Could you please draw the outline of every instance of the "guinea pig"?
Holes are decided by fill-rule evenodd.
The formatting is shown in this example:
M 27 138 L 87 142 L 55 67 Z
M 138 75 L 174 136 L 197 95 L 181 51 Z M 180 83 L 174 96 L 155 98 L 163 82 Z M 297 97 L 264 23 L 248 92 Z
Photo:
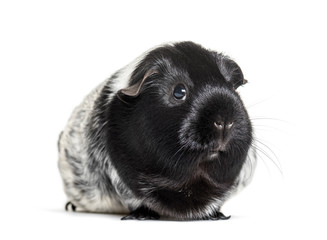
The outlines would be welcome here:
M 93 212 L 127 214 L 121 219 L 158 219 L 162 217 L 182 220 L 229 219 L 220 210 L 225 201 L 234 193 L 250 182 L 256 155 L 249 154 L 253 140 L 253 131 L 249 116 L 236 89 L 247 82 L 239 66 L 227 56 L 204 48 L 192 42 L 178 42 L 164 45 L 149 50 L 125 67 L 115 73 L 91 92 L 73 112 L 59 139 L 59 168 L 68 200 L 66 210 Z

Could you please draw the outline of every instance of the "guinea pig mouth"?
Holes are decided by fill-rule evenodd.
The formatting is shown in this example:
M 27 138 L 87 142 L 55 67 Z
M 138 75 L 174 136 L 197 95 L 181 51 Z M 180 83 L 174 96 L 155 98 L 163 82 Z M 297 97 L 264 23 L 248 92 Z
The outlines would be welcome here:
M 211 160 L 218 158 L 222 155 L 223 155 L 226 150 L 225 151 L 225 146 L 224 148 L 220 147 L 217 148 L 209 150 L 208 155 L 208 159 Z
M 222 153 L 226 151 L 226 144 L 224 144 L 220 142 L 217 147 L 212 148 L 208 151 L 210 152 L 213 153 Z
M 208 153 L 209 159 L 216 158 L 225 153 L 226 151 L 226 145 L 228 144 L 220 142 L 215 146 L 214 147 L 207 149 L 209 150 Z

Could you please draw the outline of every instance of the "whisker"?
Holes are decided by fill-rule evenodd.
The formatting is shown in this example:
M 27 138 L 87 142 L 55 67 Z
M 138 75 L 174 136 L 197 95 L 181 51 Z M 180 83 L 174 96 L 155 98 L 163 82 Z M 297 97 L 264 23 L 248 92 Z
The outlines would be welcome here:
M 257 116 L 259 117 L 252 117 L 250 118 L 251 122 L 254 121 L 262 120 L 275 121 L 284 123 L 289 124 L 291 123 L 285 120 L 271 117 L 263 117 Z
M 281 174 L 282 176 L 283 174 L 283 173 L 281 169 L 281 168 L 268 153 L 259 147 L 255 145 L 252 145 L 252 147 L 256 149 L 258 151 L 257 154 L 261 156 L 260 158 L 262 159 L 267 168 L 268 169 L 269 169 L 264 160 L 265 158 L 260 154 L 263 154 L 266 158 L 270 160 L 279 171 Z
M 257 102 L 246 106 L 247 110 L 249 108 L 251 108 L 255 106 L 265 102 L 271 99 L 273 97 L 268 97 L 270 98 L 266 98 L 261 100 Z
M 252 125 L 256 134 L 264 135 L 265 134 L 273 134 L 277 132 L 280 133 L 285 134 L 285 130 L 270 126 L 261 125 L 257 126 L 259 125 Z
M 261 144 L 262 145 L 267 149 L 268 149 L 269 152 L 273 154 L 275 158 L 278 162 L 279 167 L 280 165 L 280 163 L 277 156 L 271 148 L 256 137 L 254 137 L 255 141 Z
M 271 173 L 270 170 L 270 168 L 268 166 L 267 162 L 266 162 L 264 157 L 262 156 L 262 152 L 257 149 L 256 147 L 252 146 L 256 151 L 256 153 L 258 157 L 259 158 L 263 161 L 260 161 L 263 163 L 265 167 L 268 171 L 270 173 Z

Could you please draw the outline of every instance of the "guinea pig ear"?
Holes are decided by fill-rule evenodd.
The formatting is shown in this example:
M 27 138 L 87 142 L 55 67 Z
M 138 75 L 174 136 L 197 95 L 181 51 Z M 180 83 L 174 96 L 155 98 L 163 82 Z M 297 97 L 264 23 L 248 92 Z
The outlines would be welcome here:
M 132 85 L 126 88 L 120 90 L 120 92 L 127 96 L 132 97 L 136 97 L 138 96 L 143 85 L 146 79 L 150 76 L 154 74 L 159 73 L 155 70 L 151 69 L 152 70 L 148 70 L 143 77 L 143 79 Z
M 240 67 L 232 60 L 228 57 L 220 55 L 218 62 L 218 66 L 221 73 L 225 79 L 227 81 L 232 83 L 234 89 L 236 89 L 240 86 L 245 84 L 248 82 L 244 77 Z

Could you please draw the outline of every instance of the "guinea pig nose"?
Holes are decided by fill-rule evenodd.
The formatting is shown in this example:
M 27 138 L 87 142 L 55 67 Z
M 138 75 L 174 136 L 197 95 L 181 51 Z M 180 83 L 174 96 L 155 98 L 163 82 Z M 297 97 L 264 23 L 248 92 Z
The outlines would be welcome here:
M 234 123 L 235 122 L 229 121 L 231 122 L 225 122 L 218 120 L 220 121 L 216 121 L 215 120 L 214 125 L 218 130 L 219 131 L 223 132 L 224 130 L 228 130 L 227 131 L 231 129 L 233 127 Z

